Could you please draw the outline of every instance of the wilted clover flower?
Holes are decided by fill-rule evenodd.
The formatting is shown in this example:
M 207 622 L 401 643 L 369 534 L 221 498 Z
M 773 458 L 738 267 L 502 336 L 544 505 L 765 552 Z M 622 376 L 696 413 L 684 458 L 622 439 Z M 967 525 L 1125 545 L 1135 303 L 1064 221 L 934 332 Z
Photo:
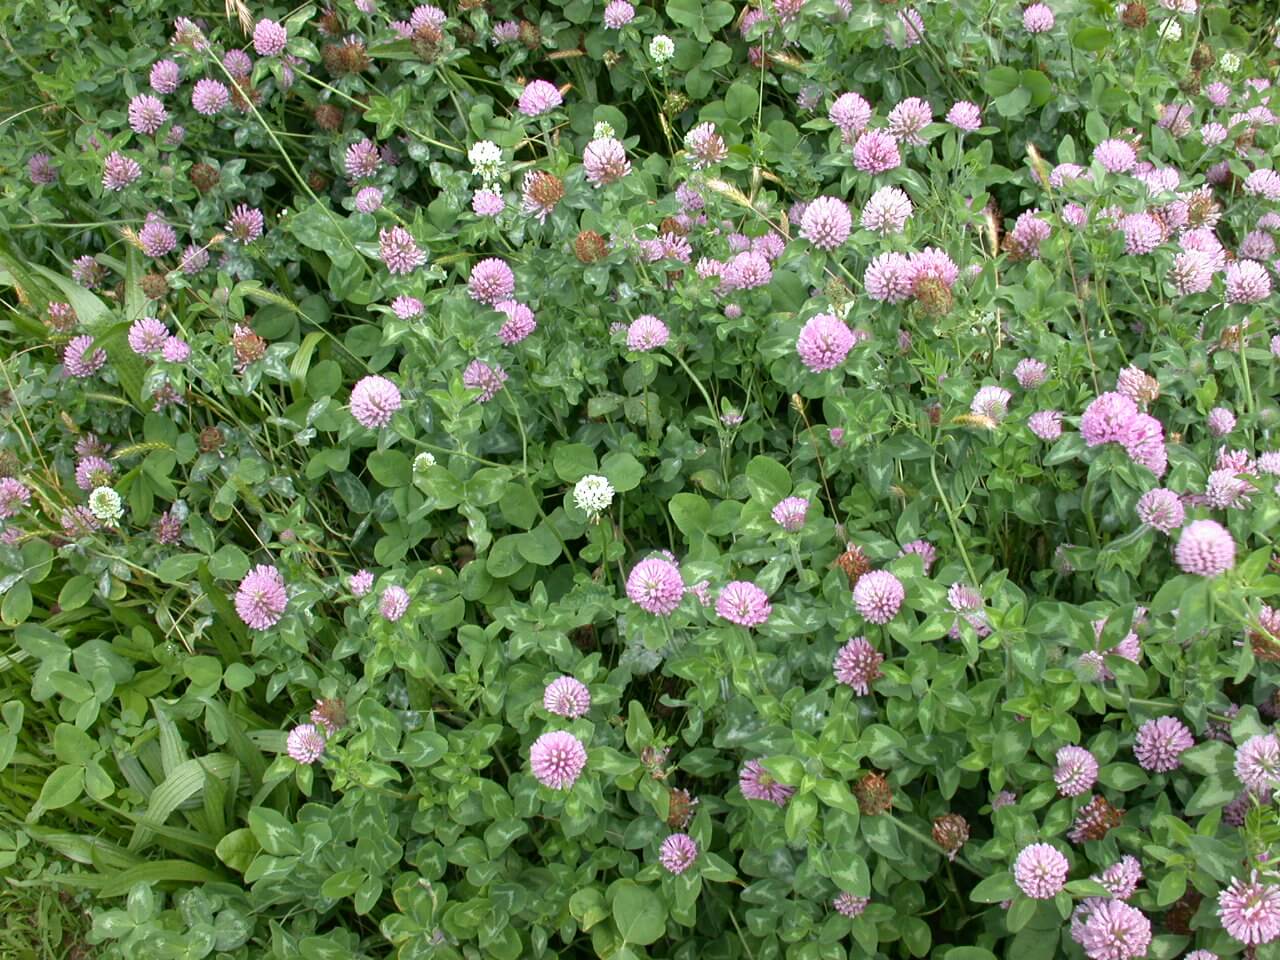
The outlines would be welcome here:
M 615 493 L 614 489 L 608 479 L 599 475 L 587 475 L 578 480 L 573 489 L 573 497 L 575 505 L 584 512 L 593 517 L 597 516 L 609 508 Z
M 668 872 L 674 875 L 682 874 L 693 864 L 698 855 L 698 847 L 695 841 L 685 833 L 677 833 L 669 836 L 661 844 L 659 858 L 662 865 Z
M 1034 899 L 1052 899 L 1065 885 L 1070 866 L 1065 856 L 1054 847 L 1046 843 L 1036 843 L 1023 848 L 1016 859 L 1013 873 L 1018 887 L 1026 895 Z
M 268 19 L 261 19 L 255 26 L 253 37 L 253 44 L 256 52 L 262 56 L 276 56 L 284 52 L 288 39 L 286 27 L 276 22 Z
M 978 390 L 971 403 L 971 413 L 980 416 L 985 416 L 996 423 L 1000 423 L 1007 413 L 1008 403 L 1011 398 L 1011 394 L 1007 389 L 997 386 L 985 386 Z
M 402 618 L 409 608 L 411 601 L 410 595 L 403 587 L 394 584 L 387 587 L 383 592 L 379 602 L 379 611 L 382 617 L 389 622 L 397 622 Z
M 1020 387 L 1028 390 L 1037 388 L 1044 383 L 1047 373 L 1047 367 L 1042 361 L 1032 358 L 1024 358 L 1015 366 L 1014 375 Z
M 905 597 L 905 590 L 898 578 L 888 571 L 879 570 L 867 573 L 860 577 L 853 591 L 853 601 L 860 615 L 870 623 L 881 625 L 889 622 L 897 614 Z
M 1234 563 L 1236 546 L 1229 532 L 1214 520 L 1197 520 L 1186 526 L 1174 550 L 1174 558 L 1177 564 L 1184 572 L 1205 576 L 1213 576 L 1231 569 Z
M 863 636 L 851 638 L 837 653 L 833 665 L 834 674 L 837 681 L 848 686 L 859 696 L 864 696 L 870 693 L 870 684 L 883 675 L 879 669 L 885 658 Z
M 546 171 L 536 170 L 526 173 L 522 186 L 522 208 L 525 213 L 536 216 L 540 223 L 545 223 L 546 219 L 553 211 L 565 194 L 564 184 L 561 179 Z
M 566 790 L 572 787 L 581 774 L 587 763 L 587 751 L 581 742 L 571 734 L 563 731 L 553 731 L 539 736 L 532 745 L 530 751 L 530 764 L 534 776 L 543 785 L 556 790 Z
M 860 222 L 863 228 L 884 235 L 901 233 L 913 210 L 911 202 L 907 194 L 897 187 L 882 187 L 873 194 L 863 209 Z
M 1194 745 L 1194 739 L 1189 729 L 1178 718 L 1166 716 L 1146 721 L 1139 729 L 1135 739 L 1134 752 L 1139 764 L 1143 769 L 1155 772 L 1168 772 L 1178 768 L 1180 764 L 1179 755 Z
M 655 316 L 647 313 L 634 319 L 627 327 L 627 345 L 630 350 L 641 352 L 653 350 L 665 345 L 669 339 L 669 330 L 665 323 Z
M 685 148 L 689 155 L 691 168 L 701 170 L 723 161 L 727 155 L 727 147 L 722 136 L 718 133 L 713 123 L 705 122 L 692 128 L 685 136 Z
M 134 159 L 116 151 L 107 156 L 104 162 L 102 185 L 104 189 L 115 192 L 122 190 L 141 176 L 141 167 Z
M 372 375 L 363 378 L 353 387 L 350 400 L 350 407 L 354 418 L 363 426 L 370 429 L 376 429 L 387 425 L 396 411 L 402 407 L 401 393 L 393 382 L 381 376 Z
M 549 712 L 566 718 L 575 718 L 585 715 L 590 708 L 591 700 L 588 688 L 575 678 L 568 676 L 561 676 L 547 685 L 544 691 L 543 706 Z
M 75 483 L 81 490 L 90 491 L 98 487 L 108 485 L 115 471 L 111 463 L 100 457 L 91 455 L 83 458 L 78 462 L 75 471 Z
M 748 799 L 766 800 L 780 807 L 784 806 L 795 792 L 795 788 L 778 782 L 763 766 L 758 760 L 748 760 L 739 772 L 739 786 L 744 796 Z
M 195 244 L 190 244 L 184 250 L 180 258 L 179 266 L 183 273 L 192 275 L 204 269 L 209 263 L 209 255 L 207 247 L 200 246 Z
M 834 369 L 842 363 L 857 341 L 855 335 L 844 322 L 833 314 L 823 313 L 811 318 L 806 322 L 797 339 L 796 348 L 801 360 L 810 371 L 819 373 Z
M 426 255 L 417 245 L 411 234 L 399 225 L 388 229 L 381 230 L 379 234 L 380 257 L 390 273 L 396 275 L 409 273 L 425 263 L 427 259 Z
M 286 739 L 286 751 L 289 757 L 301 764 L 308 765 L 318 761 L 323 754 L 326 744 L 325 734 L 316 726 L 309 723 L 297 725 L 291 730 Z
M 287 595 L 283 578 L 277 568 L 270 565 L 258 564 L 240 582 L 235 598 L 236 611 L 243 622 L 252 629 L 265 630 L 275 625 L 282 618 L 287 606 Z
M 583 158 L 584 172 L 589 182 L 596 188 L 616 182 L 631 172 L 631 167 L 622 143 L 615 138 L 609 137 L 592 140 L 584 149 Z

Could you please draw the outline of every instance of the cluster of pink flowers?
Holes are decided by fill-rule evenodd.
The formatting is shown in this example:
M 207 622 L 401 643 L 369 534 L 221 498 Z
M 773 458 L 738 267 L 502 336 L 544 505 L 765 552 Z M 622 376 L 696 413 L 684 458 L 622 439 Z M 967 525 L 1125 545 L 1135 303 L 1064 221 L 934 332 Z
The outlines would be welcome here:
M 1124 447 L 1131 460 L 1149 469 L 1158 477 L 1162 477 L 1168 466 L 1168 457 L 1165 445 L 1163 425 L 1156 418 L 1139 410 L 1137 405 L 1130 397 L 1118 392 L 1102 393 L 1090 403 L 1081 418 L 1080 433 L 1086 444 L 1091 447 L 1109 443 L 1118 443 Z

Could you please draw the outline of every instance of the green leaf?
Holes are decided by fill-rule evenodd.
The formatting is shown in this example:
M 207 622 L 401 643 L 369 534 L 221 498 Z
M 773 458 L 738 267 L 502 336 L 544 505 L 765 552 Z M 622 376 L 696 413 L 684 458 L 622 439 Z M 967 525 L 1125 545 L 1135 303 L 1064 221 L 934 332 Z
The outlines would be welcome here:
M 72 803 L 80 797 L 83 789 L 85 774 L 84 767 L 79 765 L 59 766 L 44 782 L 38 799 L 28 819 L 35 820 L 42 811 L 59 809 Z
M 94 590 L 94 584 L 92 579 L 86 576 L 79 575 L 69 579 L 63 586 L 59 593 L 58 602 L 60 608 L 64 611 L 69 611 L 81 608 L 92 598 Z
M 230 580 L 240 580 L 248 573 L 250 565 L 249 558 L 240 548 L 229 543 L 217 550 L 209 560 L 209 571 L 215 578 Z
M 759 91 L 755 84 L 742 81 L 737 81 L 730 87 L 725 96 L 725 112 L 733 119 L 740 121 L 755 114 L 759 101 Z M 669 12 L 672 4 L 668 3 Z
M 757 455 L 749 463 L 746 470 L 747 487 L 752 498 L 762 505 L 770 509 L 790 493 L 792 486 L 790 475 L 786 468 L 772 458 Z
M 222 677 L 222 669 L 220 661 L 216 658 L 211 656 L 196 656 L 198 657 L 183 659 L 182 664 L 183 672 L 193 684 L 200 687 L 217 685 Z
M 996 955 L 985 948 L 966 946 L 968 947 L 955 947 L 948 950 L 943 956 L 943 960 L 997 960 Z
M 522 539 L 526 534 L 505 535 L 493 543 L 486 560 L 486 571 L 495 578 L 503 578 L 515 575 L 525 564 L 520 548 Z
M 252 670 L 244 664 L 234 663 L 227 667 L 222 680 L 227 689 L 236 692 L 243 690 L 251 686 L 256 678 Z
M 674 495 L 669 503 L 669 509 L 673 522 L 690 539 L 696 534 L 705 532 L 711 521 L 711 508 L 707 501 L 698 494 L 683 492 Z
M 545 520 L 528 533 L 516 535 L 518 552 L 527 561 L 537 566 L 547 566 L 554 562 L 561 554 L 561 546 L 555 532 Z
M 1093 26 L 1080 29 L 1071 36 L 1072 45 L 1078 49 L 1090 52 L 1096 52 L 1106 48 L 1110 44 L 1112 37 L 1111 32 L 1102 27 Z
M 96 742 L 83 731 L 69 724 L 63 723 L 55 727 L 53 742 L 55 754 L 60 763 L 72 765 L 83 764 L 90 759 L 97 750 Z
M 1021 83 L 1021 76 L 1017 70 L 1007 66 L 1000 66 L 994 68 L 986 73 L 983 79 L 983 89 L 993 97 L 999 97 L 1007 94 L 1018 88 Z
M 622 452 L 614 452 L 605 456 L 601 464 L 601 469 L 604 475 L 618 492 L 624 492 L 637 488 L 645 475 L 645 469 L 635 457 L 628 453 Z
M 16 626 L 26 621 L 33 608 L 33 600 L 30 587 L 25 580 L 19 580 L 5 593 L 3 601 L 0 605 L 0 621 L 9 626 Z
M 1100 769 L 1098 780 L 1105 785 L 1121 791 L 1125 791 L 1142 786 L 1149 782 L 1149 778 L 1141 768 L 1133 764 L 1123 763 L 1112 763 Z
M 609 889 L 612 915 L 618 931 L 626 943 L 644 946 L 654 943 L 664 935 L 666 928 L 667 908 L 661 897 L 653 890 L 628 879 L 623 879 L 615 882 Z
M 225 835 L 217 844 L 215 852 L 220 860 L 239 872 L 244 874 L 261 849 L 251 830 L 242 827 Z
M 1012 898 L 1018 891 L 1016 883 L 1012 874 L 1006 871 L 988 877 L 978 883 L 970 893 L 970 898 L 976 902 L 983 903 L 998 903 Z
M 591 448 L 583 444 L 559 444 L 552 450 L 552 463 L 557 475 L 566 482 L 575 483 L 584 476 L 594 473 L 597 469 L 597 463 L 595 455 Z
M 295 826 L 276 810 L 265 807 L 255 807 L 249 811 L 248 818 L 249 827 L 254 837 L 265 851 L 271 855 L 282 856 L 301 853 L 301 848 Z
M 397 450 L 388 450 L 376 451 L 368 457 L 367 464 L 370 473 L 377 482 L 385 487 L 391 488 L 407 486 L 412 482 L 412 464 L 407 455 Z

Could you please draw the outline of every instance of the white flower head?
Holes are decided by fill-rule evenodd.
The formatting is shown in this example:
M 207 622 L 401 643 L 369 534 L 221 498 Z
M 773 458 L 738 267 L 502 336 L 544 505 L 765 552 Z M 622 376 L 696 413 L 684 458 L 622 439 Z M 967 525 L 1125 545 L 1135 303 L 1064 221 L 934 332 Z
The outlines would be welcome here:
M 1171 43 L 1179 41 L 1182 37 L 1183 33 L 1181 25 L 1177 20 L 1171 18 L 1162 22 L 1159 29 L 1159 36 L 1166 41 Z
M 575 485 L 573 492 L 573 500 L 578 507 L 593 518 L 609 508 L 615 493 L 614 489 L 607 478 L 597 475 L 588 475 L 581 478 Z
M 412 468 L 415 473 L 421 473 L 425 471 L 436 464 L 436 459 L 432 453 L 428 452 L 422 452 L 417 455 L 413 461 Z
M 99 520 L 110 525 L 116 524 L 123 516 L 124 512 L 122 499 L 115 490 L 107 486 L 96 487 L 91 493 L 88 502 L 89 508 L 93 515 Z
M 468 151 L 468 158 L 473 168 L 473 174 L 482 177 L 486 182 L 497 177 L 501 171 L 503 158 L 501 148 L 491 141 L 482 140 L 471 146 Z
M 659 65 L 664 65 L 673 58 L 675 51 L 675 42 L 668 36 L 660 33 L 649 42 L 649 56 Z
M 595 123 L 593 130 L 593 139 L 600 139 L 613 138 L 617 135 L 615 130 L 607 121 L 599 121 Z
M 1242 62 L 1240 56 L 1233 52 L 1229 51 L 1222 54 L 1219 63 L 1220 69 L 1229 74 L 1233 74 L 1239 70 Z

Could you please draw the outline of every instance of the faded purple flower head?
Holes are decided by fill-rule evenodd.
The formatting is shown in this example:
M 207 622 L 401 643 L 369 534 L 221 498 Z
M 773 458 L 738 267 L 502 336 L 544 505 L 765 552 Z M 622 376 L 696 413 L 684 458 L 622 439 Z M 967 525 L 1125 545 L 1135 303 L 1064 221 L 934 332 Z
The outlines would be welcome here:
M 1280 787 L 1280 738 L 1274 733 L 1253 735 L 1237 748 L 1234 759 L 1233 768 L 1238 779 L 1248 788 L 1256 793 L 1263 794 Z
M 411 602 L 410 594 L 402 587 L 394 584 L 387 587 L 383 592 L 379 601 L 379 611 L 382 617 L 389 622 L 398 622 L 408 610 Z
M 234 209 L 230 218 L 224 228 L 233 240 L 241 244 L 248 244 L 262 236 L 265 226 L 263 214 L 259 209 L 241 203 Z
M 544 691 L 543 704 L 547 711 L 562 717 L 575 718 L 585 715 L 591 706 L 590 692 L 586 686 L 575 678 L 568 676 L 561 676 L 547 685 Z
M 849 918 L 855 918 L 861 915 L 869 903 L 869 898 L 855 896 L 846 892 L 842 892 L 834 898 L 832 905 L 835 910 L 842 915 Z
M 1063 797 L 1074 797 L 1088 792 L 1096 781 L 1099 769 L 1096 758 L 1087 749 L 1070 744 L 1059 749 L 1056 754 L 1056 765 L 1053 776 L 1059 792 Z
M 747 628 L 758 626 L 766 622 L 771 613 L 772 608 L 766 593 L 755 584 L 747 581 L 732 581 L 722 589 L 716 601 L 716 613 L 724 619 Z
M 348 177 L 355 179 L 366 179 L 374 176 L 382 165 L 382 159 L 377 145 L 371 139 L 365 138 L 348 146 L 344 155 L 344 167 Z
M 152 65 L 149 75 L 149 84 L 155 92 L 162 95 L 173 94 L 179 86 L 181 75 L 181 68 L 174 60 L 162 59 Z
M 537 326 L 534 312 L 526 305 L 514 300 L 503 300 L 495 305 L 495 310 L 506 315 L 506 320 L 502 323 L 498 335 L 503 344 L 512 345 L 521 342 L 534 332 Z
M 247 78 L 251 75 L 253 67 L 253 61 L 246 52 L 240 49 L 232 48 L 224 54 L 222 62 L 227 71 L 235 78 Z
M 366 569 L 361 569 L 349 577 L 347 582 L 348 588 L 355 597 L 362 597 L 368 594 L 372 589 L 374 582 L 374 577 L 372 573 Z
M 245 624 L 254 630 L 265 630 L 277 624 L 283 616 L 287 605 L 287 595 L 283 578 L 277 568 L 270 565 L 258 564 L 240 582 L 235 598 L 235 607 L 238 615 Z
M 127 341 L 132 351 L 140 356 L 148 356 L 161 352 L 170 336 L 167 328 L 163 322 L 154 318 L 145 317 L 137 320 L 130 326 L 127 336 Z
M 1156 488 L 1146 492 L 1139 498 L 1136 508 L 1139 521 L 1167 535 L 1182 525 L 1185 518 L 1185 508 L 1180 497 L 1173 491 L 1163 488 Z
M 369 214 L 374 212 L 381 208 L 384 198 L 382 189 L 374 186 L 366 186 L 357 191 L 354 200 L 355 209 L 359 212 Z
M 1035 3 L 1024 9 L 1022 16 L 1023 27 L 1028 33 L 1037 34 L 1046 32 L 1052 29 L 1055 24 L 1055 18 L 1051 9 L 1045 3 Z
M 1106 170 L 1113 173 L 1126 173 L 1138 162 L 1133 148 L 1128 142 L 1118 139 L 1107 139 L 1098 144 L 1093 153 L 1093 160 L 1097 162 Z
M 879 570 L 868 572 L 859 578 L 853 590 L 853 601 L 860 615 L 870 623 L 881 625 L 889 622 L 898 612 L 905 597 L 905 589 L 897 577 L 887 571 Z
M 15 478 L 11 477 L 0 478 L 0 518 L 8 519 L 17 515 L 30 502 L 31 494 L 28 488 Z
M 301 764 L 309 765 L 317 761 L 323 754 L 327 740 L 322 730 L 313 724 L 307 723 L 295 726 L 288 735 L 286 741 L 286 751 L 289 757 Z
M 1028 419 L 1027 425 L 1032 432 L 1043 441 L 1051 442 L 1059 438 L 1062 432 L 1061 415 L 1058 411 L 1050 410 L 1043 410 L 1032 414 Z
M 631 166 L 622 143 L 614 137 L 593 139 L 584 149 L 583 158 L 584 172 L 589 182 L 596 188 L 616 182 L 630 173 Z
M 891 133 L 882 129 L 873 129 L 860 134 L 853 148 L 853 161 L 856 168 L 862 172 L 874 175 L 886 172 L 901 165 L 901 157 L 898 147 L 897 141 Z
M 936 548 L 929 541 L 918 539 L 909 542 L 901 547 L 899 556 L 914 555 L 919 556 L 922 562 L 924 575 L 928 576 L 938 556 Z
M 1143 873 L 1140 862 L 1133 856 L 1125 854 L 1120 860 L 1108 867 L 1099 875 L 1091 878 L 1104 885 L 1115 899 L 1126 900 L 1133 896 L 1143 878 Z
M 1047 366 L 1042 361 L 1032 358 L 1024 358 L 1015 366 L 1014 375 L 1020 387 L 1029 390 L 1037 388 L 1044 383 L 1047 375 Z
M 543 785 L 555 790 L 566 790 L 572 787 L 581 774 L 587 763 L 587 751 L 583 744 L 571 734 L 563 731 L 552 731 L 539 736 L 532 745 L 530 751 L 530 762 L 533 775 Z
M 682 874 L 694 863 L 699 853 L 697 844 L 691 837 L 683 833 L 676 833 L 667 837 L 661 845 L 659 855 L 660 864 L 670 873 L 674 875 Z
M 1026 895 L 1034 899 L 1051 899 L 1064 887 L 1070 866 L 1065 856 L 1054 847 L 1046 843 L 1036 843 L 1023 848 L 1016 859 L 1013 873 L 1018 887 Z
M 1180 764 L 1180 754 L 1194 745 L 1194 739 L 1190 730 L 1176 717 L 1165 716 L 1146 721 L 1139 729 L 1135 737 L 1134 752 L 1139 764 L 1143 769 L 1154 772 L 1168 772 L 1178 768 Z
M 356 383 L 351 392 L 350 406 L 353 417 L 363 426 L 370 429 L 377 429 L 389 424 L 395 412 L 402 407 L 402 398 L 400 392 L 394 383 L 388 379 L 380 376 L 372 375 L 364 377 Z
M 190 244 L 184 250 L 180 258 L 180 268 L 184 274 L 191 275 L 197 273 L 208 265 L 210 259 L 207 247 L 194 244 Z
M 986 417 L 999 424 L 1006 417 L 1008 404 L 1011 398 L 1011 393 L 1006 389 L 998 386 L 988 385 L 979 389 L 972 400 L 970 409 L 973 414 Z
M 897 140 L 915 146 L 924 146 L 927 142 L 920 133 L 932 122 L 932 111 L 927 101 L 917 97 L 910 97 L 896 104 L 888 115 L 889 131 Z
M 958 129 L 965 132 L 973 132 L 980 129 L 982 122 L 980 109 L 977 104 L 969 101 L 956 101 L 946 115 L 946 121 Z
M 739 786 L 744 796 L 748 799 L 768 801 L 780 807 L 784 806 L 795 792 L 795 788 L 778 782 L 763 766 L 758 760 L 748 760 L 739 772 Z
M 1079 941 L 1090 960 L 1132 960 L 1146 956 L 1152 937 L 1151 924 L 1143 913 L 1120 900 L 1097 898 L 1079 931 Z
M 884 662 L 884 657 L 863 636 L 852 638 L 842 646 L 836 655 L 833 665 L 834 674 L 837 681 L 848 686 L 859 696 L 866 696 L 870 691 L 870 685 L 881 676 L 880 665 Z
M 489 402 L 502 390 L 509 374 L 498 364 L 490 365 L 478 359 L 473 359 L 462 374 L 462 383 L 466 388 L 481 391 L 475 400 L 482 404 Z
M 772 519 L 784 530 L 788 532 L 797 532 L 803 528 L 810 504 L 806 498 L 791 496 L 783 499 L 776 504 L 771 512 Z
M 913 210 L 911 202 L 907 194 L 897 187 L 882 187 L 874 193 L 863 208 L 860 221 L 863 228 L 884 235 L 901 233 Z
M 1234 563 L 1236 546 L 1229 532 L 1214 520 L 1197 520 L 1186 526 L 1174 550 L 1174 558 L 1177 564 L 1184 572 L 1205 576 L 1214 576 L 1230 569 Z
M 606 5 L 603 15 L 603 21 L 606 28 L 611 29 L 620 29 L 632 21 L 635 15 L 635 8 L 626 0 L 612 0 Z

